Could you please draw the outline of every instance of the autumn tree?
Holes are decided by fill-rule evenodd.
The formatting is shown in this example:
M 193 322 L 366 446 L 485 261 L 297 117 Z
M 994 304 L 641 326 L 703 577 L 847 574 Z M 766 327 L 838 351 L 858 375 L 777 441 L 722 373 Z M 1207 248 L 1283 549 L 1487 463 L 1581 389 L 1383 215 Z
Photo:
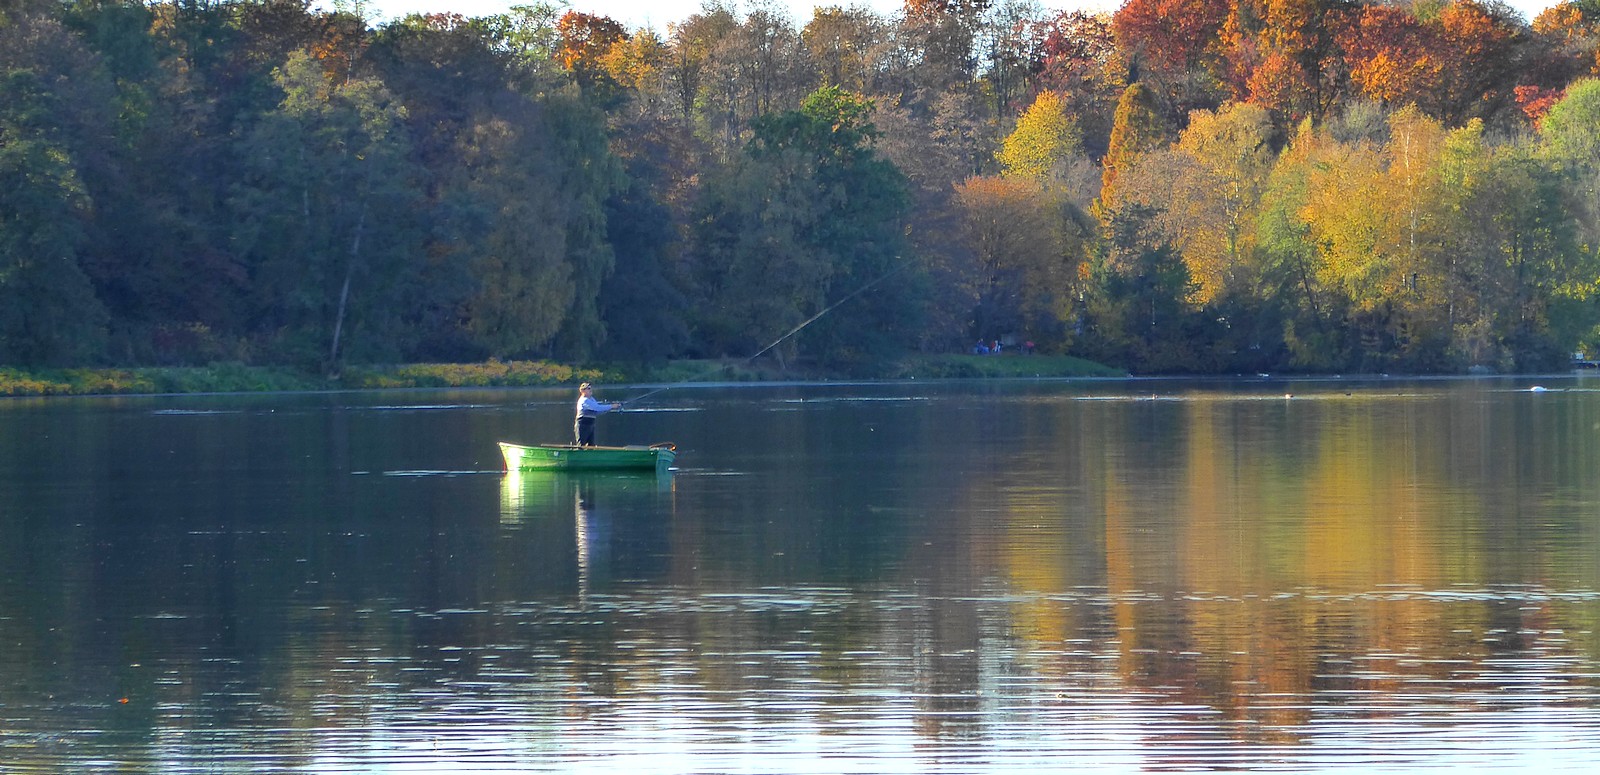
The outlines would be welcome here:
M 1167 127 L 1162 117 L 1154 92 L 1142 84 L 1134 82 L 1126 88 L 1119 100 L 1107 152 L 1102 161 L 1103 175 L 1101 198 L 1095 207 L 1103 220 L 1118 208 L 1117 193 L 1118 176 L 1143 154 L 1163 146 L 1167 139 Z
M 984 84 L 991 97 L 996 113 L 1007 113 L 1029 97 L 1029 76 L 1039 55 L 1036 49 L 1040 42 L 1035 33 L 1037 5 L 1033 0 L 999 0 L 991 3 L 983 17 L 979 34 L 976 39 L 976 51 Z
M 633 33 L 631 37 L 613 46 L 602 61 L 607 74 L 619 85 L 632 90 L 635 101 L 666 104 L 668 92 L 665 76 L 665 67 L 671 55 L 664 41 L 652 31 L 641 29 Z
M 1223 61 L 1219 68 L 1237 100 L 1247 100 L 1272 112 L 1281 126 L 1289 126 L 1306 117 L 1320 122 L 1343 95 L 1342 84 L 1346 76 L 1337 35 L 1349 22 L 1352 0 L 1248 0 L 1238 3 L 1229 16 L 1219 42 Z
M 1398 347 L 1390 323 L 1388 303 L 1400 293 L 1409 279 L 1400 262 L 1409 256 L 1395 252 L 1405 244 L 1397 225 L 1411 226 L 1412 220 L 1402 215 L 1400 222 L 1393 221 L 1396 202 L 1385 148 L 1363 143 L 1354 146 L 1326 145 L 1323 152 L 1337 154 L 1313 167 L 1302 217 L 1306 220 L 1313 244 L 1317 246 L 1317 273 L 1322 284 L 1334 290 L 1344 303 L 1347 318 L 1341 324 L 1354 327 L 1366 337 L 1361 344 L 1364 369 L 1381 370 L 1394 367 L 1392 359 Z M 1411 155 L 1420 167 L 1422 149 L 1413 147 Z M 1404 174 L 1405 168 L 1399 165 L 1392 170 Z
M 1458 126 L 1475 117 L 1491 120 L 1514 106 L 1514 92 L 1519 64 L 1519 50 L 1525 27 L 1509 8 L 1503 5 L 1472 0 L 1455 0 L 1438 13 L 1437 22 L 1442 46 L 1450 66 L 1445 69 L 1442 86 L 1445 96 L 1437 116 L 1449 126 Z
M 1560 3 L 1545 9 L 1532 20 L 1525 63 L 1514 91 L 1517 102 L 1529 119 L 1536 122 L 1561 98 L 1564 87 L 1586 74 L 1600 70 L 1600 19 L 1586 19 L 1583 10 L 1575 3 Z
M 1109 17 L 1076 11 L 1060 13 L 1035 25 L 1034 33 L 1037 38 L 1033 80 L 1034 91 L 1051 91 L 1061 96 L 1069 113 L 1075 116 L 1083 131 L 1085 152 L 1095 159 L 1105 154 L 1119 97 L 1126 85 L 1127 64 L 1122 51 L 1116 45 Z
M 1226 0 L 1129 0 L 1113 16 L 1113 26 L 1119 45 L 1139 58 L 1144 65 L 1158 72 L 1178 72 L 1199 66 L 1221 31 L 1227 19 L 1230 6 Z
M 800 33 L 802 43 L 819 81 L 818 86 L 834 86 L 861 93 L 871 93 L 875 87 L 881 60 L 889 43 L 887 23 L 865 8 L 817 7 Z
M 1261 107 L 1239 103 L 1218 112 L 1196 111 L 1176 144 L 1172 167 L 1163 170 L 1157 162 L 1154 176 L 1164 179 L 1165 201 L 1147 202 L 1163 212 L 1157 219 L 1179 251 L 1194 283 L 1193 303 L 1207 305 L 1230 293 L 1252 295 L 1257 291 L 1255 233 L 1261 194 L 1273 161 L 1271 117 Z
M 996 154 L 1003 172 L 998 176 L 975 176 L 957 185 L 955 203 L 961 215 L 961 241 L 972 258 L 970 268 L 953 274 L 970 299 L 972 326 L 965 334 L 982 338 L 998 338 L 1014 334 L 1059 348 L 1066 343 L 1065 323 L 1076 314 L 1075 295 L 1081 288 L 1079 270 L 1095 231 L 1083 209 L 1092 199 L 1094 179 L 1088 161 L 1081 154 L 1080 132 L 1058 95 L 1044 91 L 1023 114 Z
M 1365 96 L 1394 105 L 1416 104 L 1428 114 L 1455 126 L 1473 115 L 1488 116 L 1510 105 L 1514 92 L 1509 62 L 1519 33 L 1516 24 L 1500 10 L 1492 10 L 1472 0 L 1455 0 L 1429 20 L 1420 19 L 1407 10 L 1389 6 L 1368 6 L 1362 9 L 1357 21 L 1339 34 L 1352 80 Z
M 1256 240 L 1262 262 L 1262 298 L 1270 300 L 1269 313 L 1275 313 L 1281 322 L 1278 337 L 1285 350 L 1285 360 L 1298 368 L 1338 369 L 1350 362 L 1356 343 L 1345 337 L 1343 296 L 1327 285 L 1320 269 L 1321 255 L 1304 211 L 1309 206 L 1314 177 L 1343 151 L 1325 134 L 1315 131 L 1309 121 L 1302 121 L 1284 151 L 1277 157 L 1263 189 L 1257 226 Z
M 609 17 L 569 10 L 559 18 L 556 26 L 559 40 L 555 53 L 556 60 L 581 83 L 590 88 L 604 89 L 616 82 L 606 64 L 614 48 L 630 39 L 624 26 Z
M 932 95 L 974 82 L 978 74 L 977 38 L 982 30 L 982 20 L 993 0 L 905 0 L 901 24 L 902 41 L 914 52 L 911 58 L 915 71 L 914 83 L 923 94 L 918 98 L 925 101 Z
M 1006 176 L 1033 180 L 1042 183 L 1064 180 L 1068 167 L 1081 153 L 1081 131 L 1072 117 L 1066 113 L 1064 101 L 1056 93 L 1044 92 L 1039 95 L 1018 120 L 1014 131 L 1005 138 L 996 156 Z
M 1061 322 L 1068 315 L 1068 302 L 1075 278 L 1078 256 L 1069 254 L 1063 238 L 1065 232 L 1040 180 L 1015 177 L 974 177 L 957 188 L 957 200 L 963 216 L 965 238 L 976 260 L 969 282 L 974 300 L 970 335 L 986 340 L 1015 335 L 1030 339 L 1060 339 Z

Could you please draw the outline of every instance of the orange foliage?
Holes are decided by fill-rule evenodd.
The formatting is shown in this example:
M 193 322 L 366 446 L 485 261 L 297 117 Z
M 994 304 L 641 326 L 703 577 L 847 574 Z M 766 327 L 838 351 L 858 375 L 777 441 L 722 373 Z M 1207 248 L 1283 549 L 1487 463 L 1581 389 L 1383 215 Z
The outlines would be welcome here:
M 1282 51 L 1273 51 L 1249 74 L 1246 86 L 1249 102 L 1292 120 L 1304 118 L 1304 112 L 1296 109 L 1297 104 L 1308 91 L 1308 78 L 1304 70 L 1296 60 Z
M 1535 17 L 1531 24 L 1532 30 L 1538 34 L 1571 40 L 1582 35 L 1588 25 L 1584 20 L 1582 12 L 1574 3 L 1563 3 L 1547 8 Z
M 1228 0 L 1130 0 L 1113 16 L 1113 28 L 1119 45 L 1125 49 L 1142 53 L 1149 64 L 1158 69 L 1182 70 L 1199 64 L 1202 56 L 1216 41 L 1231 11 L 1232 3 Z
M 609 17 L 569 11 L 558 20 L 557 29 L 560 41 L 556 54 L 558 60 L 567 70 L 577 73 L 594 73 L 602 71 L 605 58 L 614 46 L 629 39 L 625 27 Z
M 1533 121 L 1536 126 L 1553 105 L 1559 102 L 1564 95 L 1564 90 L 1552 90 L 1533 85 L 1520 85 L 1515 88 L 1516 101 L 1528 118 Z
M 904 9 L 908 18 L 926 21 L 936 20 L 948 16 L 977 15 L 988 9 L 991 0 L 904 0 Z
M 1371 98 L 1393 103 L 1422 102 L 1439 89 L 1444 61 L 1438 38 L 1408 11 L 1388 6 L 1369 6 L 1362 10 L 1355 26 L 1347 30 L 1340 41 L 1350 68 L 1351 79 L 1365 95 Z
M 1100 90 L 1107 83 L 1115 80 L 1111 75 L 1122 65 L 1110 25 L 1102 18 L 1079 11 L 1063 12 L 1042 25 L 1037 64 L 1039 88 L 1067 92 Z
M 1445 85 L 1452 93 L 1461 94 L 1466 90 L 1492 89 L 1499 76 L 1510 67 L 1512 38 L 1517 32 L 1474 0 L 1458 0 L 1442 10 L 1437 17 L 1442 45 L 1451 65 L 1447 72 L 1450 82 Z
M 1466 119 L 1478 104 L 1505 97 L 1513 60 L 1512 49 L 1517 30 L 1474 0 L 1456 0 L 1427 22 L 1418 19 L 1406 10 L 1385 6 L 1368 6 L 1361 11 L 1356 25 L 1344 31 L 1340 39 L 1353 82 L 1366 97 L 1396 104 L 1415 103 L 1429 114 L 1455 124 Z

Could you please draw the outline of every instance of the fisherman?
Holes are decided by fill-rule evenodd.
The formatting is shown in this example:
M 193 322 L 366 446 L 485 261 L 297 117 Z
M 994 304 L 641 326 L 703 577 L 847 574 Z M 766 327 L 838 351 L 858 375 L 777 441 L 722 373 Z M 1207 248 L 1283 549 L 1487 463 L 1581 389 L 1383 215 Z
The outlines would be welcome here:
M 575 445 L 582 447 L 594 447 L 594 437 L 595 419 L 599 414 L 622 408 L 622 403 L 602 404 L 594 398 L 591 384 L 586 382 L 579 386 L 579 397 L 576 405 L 575 432 Z

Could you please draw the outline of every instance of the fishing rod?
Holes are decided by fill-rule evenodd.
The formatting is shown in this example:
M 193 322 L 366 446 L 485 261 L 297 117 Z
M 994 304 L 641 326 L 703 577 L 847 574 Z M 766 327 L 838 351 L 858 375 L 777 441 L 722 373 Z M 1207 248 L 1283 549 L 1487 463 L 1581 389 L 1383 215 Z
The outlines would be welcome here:
M 720 366 L 701 375 L 657 388 L 634 398 L 621 402 L 624 405 L 637 402 L 656 394 L 709 376 L 723 370 L 755 360 L 839 306 L 885 280 L 911 266 L 909 261 L 869 282 L 815 314 L 754 354 L 742 360 Z

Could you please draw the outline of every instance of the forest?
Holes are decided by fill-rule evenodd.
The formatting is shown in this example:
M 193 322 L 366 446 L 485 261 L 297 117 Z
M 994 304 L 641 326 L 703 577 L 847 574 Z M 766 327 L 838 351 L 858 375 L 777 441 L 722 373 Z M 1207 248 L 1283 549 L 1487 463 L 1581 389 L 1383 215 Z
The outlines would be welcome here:
M 971 352 L 977 340 L 1090 359 L 1140 373 L 1526 372 L 1566 367 L 1574 352 L 1600 350 L 1600 0 L 1567 1 L 1529 21 L 1496 0 L 1129 0 L 1112 14 L 1046 11 L 1030 0 L 909 0 L 893 15 L 842 5 L 794 20 L 781 5 L 713 1 L 662 30 L 634 28 L 548 0 L 479 19 L 441 12 L 374 24 L 359 1 L 315 9 L 308 0 L 0 0 L 0 367 L 275 364 L 337 374 L 343 365 L 532 358 L 581 363 L 748 357 L 768 347 L 780 368 L 865 375 L 902 354 Z

